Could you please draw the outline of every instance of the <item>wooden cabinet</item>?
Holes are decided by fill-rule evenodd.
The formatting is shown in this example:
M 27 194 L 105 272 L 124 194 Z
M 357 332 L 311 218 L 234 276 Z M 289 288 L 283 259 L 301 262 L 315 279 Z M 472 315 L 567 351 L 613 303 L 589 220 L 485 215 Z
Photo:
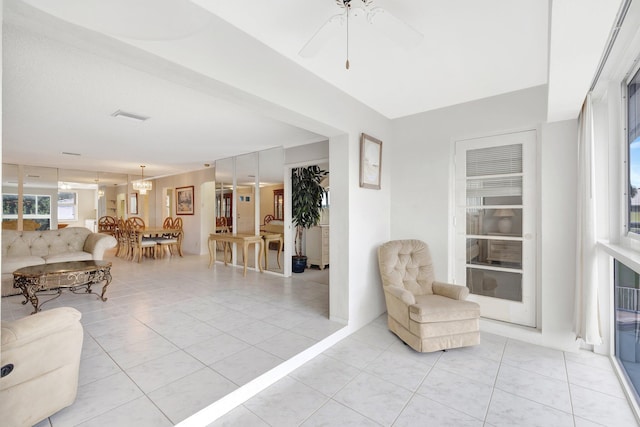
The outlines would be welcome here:
M 320 225 L 306 230 L 306 247 L 307 265 L 309 266 L 316 265 L 322 269 L 329 265 L 329 225 Z

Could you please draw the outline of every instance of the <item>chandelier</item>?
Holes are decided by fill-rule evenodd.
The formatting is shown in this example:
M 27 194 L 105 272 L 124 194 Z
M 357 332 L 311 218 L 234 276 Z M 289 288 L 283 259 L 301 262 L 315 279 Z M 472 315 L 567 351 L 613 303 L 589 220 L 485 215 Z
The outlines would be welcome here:
M 150 181 L 145 181 L 144 178 L 144 170 L 145 166 L 141 164 L 142 175 L 141 179 L 137 181 L 133 181 L 132 185 L 134 190 L 137 190 L 142 195 L 146 194 L 147 192 L 152 190 L 152 182 Z

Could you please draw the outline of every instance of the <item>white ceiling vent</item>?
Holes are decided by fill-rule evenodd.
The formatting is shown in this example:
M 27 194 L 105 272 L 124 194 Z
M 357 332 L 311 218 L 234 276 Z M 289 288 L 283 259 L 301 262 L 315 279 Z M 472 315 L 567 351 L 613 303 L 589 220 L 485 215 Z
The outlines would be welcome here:
M 118 110 L 111 114 L 111 116 L 116 117 L 132 120 L 132 121 L 143 122 L 149 119 L 150 117 L 145 116 L 120 110 Z

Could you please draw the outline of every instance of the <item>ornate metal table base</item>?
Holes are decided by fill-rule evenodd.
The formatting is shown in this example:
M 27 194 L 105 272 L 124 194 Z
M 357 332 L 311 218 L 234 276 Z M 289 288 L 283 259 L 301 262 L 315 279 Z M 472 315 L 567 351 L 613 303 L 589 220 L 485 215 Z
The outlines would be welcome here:
M 14 288 L 20 288 L 25 299 L 21 304 L 26 305 L 29 301 L 34 306 L 34 310 L 31 314 L 38 312 L 45 303 L 57 298 L 61 295 L 63 289 L 68 289 L 74 293 L 93 294 L 90 286 L 105 281 L 99 298 L 103 301 L 108 300 L 105 296 L 106 290 L 112 279 L 110 272 L 111 262 L 101 261 L 74 261 L 68 262 L 46 264 L 22 268 L 14 272 Z M 51 290 L 58 290 L 54 293 L 45 295 L 55 295 L 40 304 L 37 292 Z M 82 293 L 77 290 L 84 290 Z

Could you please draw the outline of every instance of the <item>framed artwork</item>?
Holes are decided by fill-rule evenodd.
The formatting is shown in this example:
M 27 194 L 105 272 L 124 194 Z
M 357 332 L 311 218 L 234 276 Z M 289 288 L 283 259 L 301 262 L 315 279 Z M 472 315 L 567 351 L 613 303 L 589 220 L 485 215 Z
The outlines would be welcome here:
M 176 215 L 194 215 L 194 186 L 187 186 L 185 187 L 180 187 L 176 188 Z
M 129 214 L 138 214 L 138 194 L 136 193 L 130 193 L 129 204 Z
M 382 141 L 362 133 L 360 144 L 360 187 L 374 189 L 381 189 L 381 161 Z

